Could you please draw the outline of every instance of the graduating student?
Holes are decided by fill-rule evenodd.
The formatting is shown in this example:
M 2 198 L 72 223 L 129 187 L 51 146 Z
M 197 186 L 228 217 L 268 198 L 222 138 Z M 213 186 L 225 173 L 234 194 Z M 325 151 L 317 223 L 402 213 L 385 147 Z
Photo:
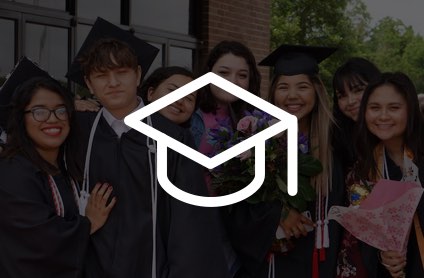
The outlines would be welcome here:
M 357 161 L 348 176 L 346 187 L 350 197 L 360 187 L 373 191 L 373 185 L 381 179 L 412 182 L 422 186 L 424 178 L 424 149 L 422 141 L 423 131 L 423 125 L 415 86 L 408 76 L 402 73 L 383 73 L 380 77 L 370 83 L 364 92 L 358 116 Z M 424 240 L 422 231 L 424 227 L 424 197 L 416 209 L 416 214 L 410 231 L 406 254 L 390 250 L 379 250 L 357 239 L 346 230 L 344 230 L 337 265 L 337 277 L 412 277 L 424 277 L 424 250 L 422 244 Z M 357 199 L 349 198 L 349 204 L 358 205 L 365 196 L 361 196 Z M 365 180 L 369 186 L 364 186 Z
M 199 108 L 193 116 L 192 123 L 192 132 L 195 139 L 196 145 L 203 154 L 211 155 L 213 147 L 208 142 L 208 133 L 211 128 L 217 128 L 219 121 L 229 117 L 234 125 L 244 116 L 244 112 L 250 108 L 244 101 L 238 99 L 232 95 L 213 85 L 203 87 L 199 91 Z M 210 52 L 202 73 L 212 72 L 224 78 L 242 88 L 258 96 L 260 95 L 260 89 L 261 77 L 256 65 L 256 61 L 254 55 L 248 47 L 242 43 L 237 41 L 220 41 Z
M 169 67 L 162 67 L 155 70 L 143 83 L 141 89 L 140 94 L 145 104 L 152 102 L 193 81 L 194 77 L 192 72 L 184 68 L 176 66 L 171 66 Z M 190 119 L 196 108 L 197 104 L 197 92 L 194 92 L 159 111 L 166 118 L 179 125 L 186 127 L 190 127 Z
M 356 159 L 354 144 L 354 138 L 357 132 L 357 121 L 359 109 L 364 90 L 368 84 L 379 77 L 381 73 L 377 67 L 370 61 L 360 57 L 352 57 L 336 70 L 333 79 L 333 87 L 334 91 L 333 100 L 333 114 L 336 124 L 333 135 L 332 142 L 334 150 L 341 159 L 343 169 L 345 174 L 349 171 Z
M 119 201 L 104 228 L 92 238 L 86 262 L 86 277 L 194 277 L 228 277 L 228 269 L 218 235 L 220 235 L 217 215 L 215 210 L 192 206 L 181 202 L 168 195 L 158 184 L 155 175 L 155 141 L 125 125 L 123 121 L 124 117 L 143 106 L 142 98 L 137 97 L 137 88 L 140 84 L 141 77 L 148 69 L 158 50 L 123 30 L 99 18 L 94 25 L 77 56 L 69 74 L 72 79 L 86 85 L 104 106 L 97 114 L 88 112 L 81 114 L 80 122 L 85 124 L 80 137 L 87 154 L 85 165 L 88 178 L 87 190 L 98 179 L 106 181 L 114 187 L 114 194 Z M 201 169 L 189 159 L 170 150 L 168 156 L 168 176 L 170 181 L 184 191 L 198 195 L 207 195 Z M 158 112 L 146 120 L 157 129 L 188 145 L 194 144 L 189 131 L 171 122 Z
M 77 149 L 74 110 L 72 97 L 57 81 L 49 77 L 47 73 L 39 69 L 24 57 L 16 68 L 0 92 L 2 109 L 6 109 L 4 105 L 8 102 L 8 116 L 1 119 L 8 124 L 8 141 L 0 157 L 0 277 L 55 277 L 62 278 L 81 277 L 89 236 L 102 227 L 115 203 L 115 198 L 107 205 L 107 201 L 112 191 L 112 186 L 97 184 L 93 190 L 85 211 L 86 217 L 80 215 L 78 205 L 78 193 L 76 181 L 80 176 L 74 153 Z
M 225 224 L 228 241 L 228 250 L 226 256 L 231 268 L 232 273 L 236 273 L 236 277 L 248 277 L 257 271 L 258 266 L 262 263 L 274 236 L 261 236 L 273 234 L 279 219 L 281 209 L 279 205 L 274 203 L 268 203 L 252 204 L 246 201 L 242 201 L 221 209 L 222 220 Z M 199 151 L 207 156 L 213 154 L 213 146 L 208 140 L 209 130 L 219 127 L 221 120 L 229 119 L 235 128 L 239 120 L 244 116 L 246 111 L 253 110 L 250 105 L 219 88 L 213 85 L 203 87 L 198 93 L 199 103 L 199 109 L 193 114 L 191 130 L 195 139 Z M 222 77 L 255 95 L 259 96 L 261 77 L 259 73 L 254 55 L 248 47 L 241 42 L 224 40 L 218 43 L 209 53 L 203 72 L 206 73 L 210 71 Z M 215 189 L 211 185 L 213 177 L 209 174 L 209 170 L 205 170 L 205 176 L 210 194 L 216 195 Z
M 209 142 L 209 131 L 219 127 L 221 121 L 229 119 L 233 126 L 236 127 L 238 121 L 243 117 L 250 107 L 247 103 L 228 93 L 216 86 L 212 85 L 208 85 L 199 90 L 199 106 L 192 118 L 191 131 L 195 139 L 196 146 L 199 151 L 207 156 L 211 156 L 214 152 L 214 148 L 213 144 Z M 224 78 L 242 88 L 256 95 L 260 95 L 260 85 L 261 77 L 257 68 L 255 57 L 249 48 L 241 42 L 235 41 L 220 41 L 210 52 L 202 73 L 212 72 Z M 211 175 L 209 170 L 205 169 L 205 179 L 210 195 L 215 197 L 216 193 L 212 185 Z
M 310 181 L 316 191 L 316 200 L 308 204 L 308 208 L 312 221 L 290 206 L 283 206 L 279 225 L 288 237 L 292 239 L 294 246 L 284 253 L 272 253 L 271 258 L 271 269 L 267 262 L 263 267 L 260 276 L 265 278 L 272 269 L 276 278 L 282 275 L 289 277 L 334 277 L 334 273 L 338 244 L 339 228 L 337 223 L 328 223 L 327 216 L 327 209 L 334 204 L 340 204 L 343 200 L 343 178 L 330 144 L 332 120 L 329 103 L 328 95 L 319 75 L 319 63 L 335 52 L 334 48 L 291 45 L 282 45 L 263 60 L 258 65 L 274 66 L 274 75 L 271 85 L 269 97 L 270 102 L 298 118 L 299 132 L 308 138 L 310 153 L 321 162 L 324 170 Z M 308 232 L 307 227 L 315 226 L 314 231 Z

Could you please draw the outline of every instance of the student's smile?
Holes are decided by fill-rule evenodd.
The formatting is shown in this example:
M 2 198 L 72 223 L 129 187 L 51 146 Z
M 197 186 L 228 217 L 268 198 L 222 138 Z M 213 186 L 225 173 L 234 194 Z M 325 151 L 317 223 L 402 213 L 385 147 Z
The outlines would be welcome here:
M 159 111 L 162 115 L 175 123 L 180 124 L 187 122 L 189 120 L 195 109 L 195 106 L 197 94 L 193 93 L 181 99 L 180 99 L 164 108 Z M 171 76 L 165 80 L 159 85 L 155 88 L 149 88 L 148 93 L 148 101 L 152 102 L 162 97 L 192 81 L 192 77 L 176 74 Z
M 48 136 L 57 137 L 61 135 L 62 131 L 62 127 L 60 126 L 48 126 L 41 129 L 45 135 L 46 134 Z
M 367 126 L 371 133 L 378 137 L 380 140 L 385 141 L 402 140 L 404 134 L 406 129 L 407 117 L 407 107 L 405 99 L 397 92 L 393 86 L 389 85 L 384 85 L 375 89 L 373 93 L 370 96 L 366 108 L 365 118 Z
M 280 75 L 275 89 L 274 102 L 277 106 L 289 113 L 295 115 L 299 121 L 308 116 L 312 110 L 315 104 L 315 90 L 307 75 L 299 74 L 300 75 L 288 76 Z
M 26 130 L 29 136 L 33 141 L 38 151 L 44 152 L 45 151 L 58 151 L 61 145 L 62 145 L 69 133 L 70 129 L 68 120 L 61 120 L 56 117 L 55 113 L 52 112 L 47 120 L 42 122 L 35 120 L 34 116 L 30 113 L 27 113 L 25 117 L 25 124 Z M 63 99 L 57 94 L 42 87 L 32 98 L 26 109 L 28 111 L 35 108 L 45 108 L 52 110 L 62 107 L 64 104 Z

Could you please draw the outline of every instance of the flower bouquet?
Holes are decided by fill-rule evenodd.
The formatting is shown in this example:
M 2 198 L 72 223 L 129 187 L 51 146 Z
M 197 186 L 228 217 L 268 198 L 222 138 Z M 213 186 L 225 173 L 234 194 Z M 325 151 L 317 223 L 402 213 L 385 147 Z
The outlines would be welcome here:
M 307 209 L 307 203 L 314 200 L 316 195 L 314 189 L 310 183 L 310 177 L 314 176 L 322 171 L 322 166 L 319 160 L 308 154 L 308 141 L 307 137 L 300 134 L 298 144 L 299 151 L 298 156 L 298 193 L 294 196 L 289 195 L 287 189 L 287 137 L 282 133 L 266 141 L 265 152 L 265 181 L 258 191 L 245 200 L 251 203 L 268 202 L 278 201 L 282 203 L 284 208 L 290 207 L 302 212 Z M 214 146 L 214 155 L 220 153 L 255 134 L 265 129 L 278 121 L 266 113 L 258 110 L 247 113 L 237 124 L 236 131 L 232 127 L 229 118 L 220 122 L 219 128 L 211 129 L 209 133 L 209 143 Z M 212 183 L 217 195 L 225 195 L 233 193 L 247 186 L 253 179 L 255 175 L 255 158 L 250 150 L 236 158 L 229 160 L 220 166 L 211 170 L 212 177 Z M 283 244 L 280 242 L 273 242 L 280 248 Z M 289 211 L 283 209 L 283 214 Z

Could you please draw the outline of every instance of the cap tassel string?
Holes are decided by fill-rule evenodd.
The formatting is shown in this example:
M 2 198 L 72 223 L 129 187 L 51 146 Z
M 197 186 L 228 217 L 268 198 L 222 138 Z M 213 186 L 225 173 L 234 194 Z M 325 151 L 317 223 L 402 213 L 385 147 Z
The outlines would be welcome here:
M 156 272 L 157 272 L 156 252 L 156 248 L 157 214 L 157 194 L 158 190 L 157 169 L 157 157 L 156 144 L 154 140 L 149 137 L 146 137 L 146 144 L 148 147 L 148 154 L 149 162 L 151 191 L 152 207 L 152 235 L 153 239 L 152 256 L 152 273 L 151 277 L 156 278 L 157 276 Z M 150 117 L 147 117 L 147 123 L 152 127 L 152 122 Z M 153 170 L 153 163 L 155 164 Z
M 329 188 L 327 184 L 325 200 L 324 220 L 324 230 L 323 243 L 323 247 L 325 248 L 329 248 L 330 244 L 329 240 L 329 236 L 328 223 L 329 223 L 328 218 L 328 204 L 329 192 Z
M 319 276 L 319 256 L 318 252 L 322 247 L 322 231 L 321 226 L 322 228 L 321 213 L 321 189 L 319 186 L 316 207 L 316 219 L 315 244 L 313 253 L 312 264 L 312 277 L 314 278 L 318 278 Z
M 322 191 L 321 186 L 318 190 L 318 196 L 316 206 L 316 234 L 315 245 L 313 253 L 312 264 L 312 278 L 319 278 L 319 262 L 322 262 L 326 260 L 325 248 L 329 248 L 329 242 L 328 219 L 328 200 L 329 190 L 327 184 L 326 193 L 327 193 L 325 197 L 322 196 Z M 322 206 L 325 200 L 325 206 L 323 211 Z
M 91 155 L 92 148 L 94 136 L 101 116 L 103 113 L 104 108 L 101 108 L 97 114 L 92 126 L 90 133 L 85 161 L 82 188 L 80 192 L 79 201 L 78 203 L 80 215 L 85 216 L 85 211 L 88 201 L 89 196 L 90 198 L 89 183 L 89 174 Z
M 268 278 L 275 278 L 275 257 L 274 253 L 270 253 L 268 257 L 269 268 L 268 269 Z

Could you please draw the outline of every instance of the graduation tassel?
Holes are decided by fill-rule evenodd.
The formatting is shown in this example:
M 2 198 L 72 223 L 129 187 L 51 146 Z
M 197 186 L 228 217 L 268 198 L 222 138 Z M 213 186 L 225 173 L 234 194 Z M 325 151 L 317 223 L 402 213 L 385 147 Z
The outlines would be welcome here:
M 275 264 L 274 253 L 270 253 L 268 259 L 269 266 L 268 273 L 268 278 L 275 278 Z
M 319 274 L 318 257 L 318 249 L 316 248 L 315 247 L 313 252 L 312 267 L 312 278 L 319 278 Z
M 316 231 L 315 247 L 313 252 L 312 278 L 318 278 L 319 276 L 319 261 L 318 254 L 319 256 L 318 250 L 322 250 L 322 224 L 321 220 L 319 220 L 315 223 L 317 224 Z
M 329 222 L 328 217 L 328 210 L 329 188 L 328 184 L 327 184 L 325 200 L 324 220 L 324 228 L 323 243 L 323 247 L 325 248 L 329 248 L 330 243 L 329 240 L 329 233 L 328 226 Z
M 329 248 L 329 237 L 328 222 L 329 222 L 328 219 L 325 219 L 324 222 L 324 228 L 323 243 L 323 247 L 325 248 Z
M 148 152 L 150 175 L 151 192 L 152 210 L 152 238 L 153 242 L 152 255 L 152 263 L 151 274 L 152 272 L 151 278 L 157 278 L 157 257 L 156 259 L 157 251 L 156 249 L 157 245 L 156 240 L 157 234 L 156 236 L 157 230 L 157 190 L 158 186 L 157 171 L 157 149 L 156 142 L 150 138 L 146 136 L 146 144 L 148 147 Z M 152 126 L 152 122 L 150 117 L 147 117 L 147 122 L 149 126 Z
M 90 195 L 87 191 L 83 190 L 80 191 L 80 197 L 79 195 L 78 202 L 79 212 L 81 216 L 85 216 L 85 211 L 88 201 L 88 197 L 89 199 Z
M 322 248 L 318 250 L 320 251 L 319 254 L 319 261 L 322 262 L 326 260 L 326 253 L 325 248 Z
M 322 247 L 322 222 L 323 221 L 319 220 L 315 223 L 317 224 L 316 231 L 316 243 L 315 245 L 317 249 L 321 249 Z
M 321 188 L 319 188 L 318 191 L 318 195 L 316 207 L 316 220 L 317 218 L 316 225 L 316 234 L 315 245 L 317 249 L 321 249 L 322 247 L 322 230 L 321 211 L 322 213 L 321 205 L 322 197 Z

